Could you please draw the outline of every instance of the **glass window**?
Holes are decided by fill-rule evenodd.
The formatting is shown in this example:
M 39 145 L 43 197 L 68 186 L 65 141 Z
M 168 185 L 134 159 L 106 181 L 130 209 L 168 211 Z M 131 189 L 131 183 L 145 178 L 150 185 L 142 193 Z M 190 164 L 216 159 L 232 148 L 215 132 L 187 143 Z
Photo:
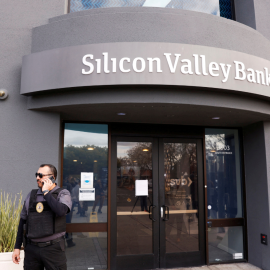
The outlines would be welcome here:
M 152 177 L 152 143 L 148 142 L 117 142 L 117 255 L 145 254 L 149 254 L 153 252 L 152 241 L 153 233 L 152 222 L 149 218 L 149 214 L 148 210 L 153 201 L 152 190 L 153 186 Z M 137 195 L 135 191 L 135 185 L 143 185 L 144 194 Z
M 108 175 L 108 125 L 87 124 L 66 123 L 64 133 L 64 149 L 63 172 L 63 186 L 70 191 L 73 203 L 71 212 L 67 216 L 67 223 L 107 223 L 107 197 Z
M 82 11 L 83 10 L 99 8 L 124 7 L 155 7 L 166 8 L 181 9 L 201 12 L 227 18 L 232 20 L 232 15 L 231 0 L 210 0 L 206 1 L 198 0 L 122 0 L 118 1 L 112 0 L 70 0 L 70 12 Z
M 235 227 L 217 227 L 208 229 L 208 237 L 209 259 L 209 263 L 214 263 L 235 260 L 244 259 L 243 246 L 243 229 L 240 225 Z
M 69 235 L 66 239 L 66 243 L 67 243 L 66 247 L 67 267 L 68 270 L 87 269 L 107 269 L 107 232 L 78 232 L 74 233 L 69 233 Z
M 198 183 L 197 160 L 197 145 L 190 143 L 164 143 L 164 165 L 165 195 L 166 205 L 169 206 L 170 212 L 170 219 L 165 223 L 166 245 L 166 253 L 198 251 L 199 250 L 198 225 Z
M 235 129 L 206 129 L 205 132 L 206 158 L 207 188 L 208 219 L 233 218 L 239 218 L 243 217 L 242 208 L 242 185 L 240 169 L 241 169 L 240 162 L 238 131 Z

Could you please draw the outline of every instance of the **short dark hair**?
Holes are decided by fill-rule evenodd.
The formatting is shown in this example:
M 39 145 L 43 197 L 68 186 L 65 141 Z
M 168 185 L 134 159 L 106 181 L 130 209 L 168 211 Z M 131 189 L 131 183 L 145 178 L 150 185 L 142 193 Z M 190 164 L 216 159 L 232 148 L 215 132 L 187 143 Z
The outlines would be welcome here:
M 46 167 L 46 166 L 50 168 L 50 170 L 56 180 L 57 176 L 57 169 L 51 164 L 42 164 L 41 163 L 40 168 L 45 167 Z

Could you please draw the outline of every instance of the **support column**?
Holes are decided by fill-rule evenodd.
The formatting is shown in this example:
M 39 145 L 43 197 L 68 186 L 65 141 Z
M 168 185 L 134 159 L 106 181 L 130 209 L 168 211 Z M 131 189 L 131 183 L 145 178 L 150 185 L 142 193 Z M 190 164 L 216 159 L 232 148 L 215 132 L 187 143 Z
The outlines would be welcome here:
M 270 222 L 269 215 L 269 211 L 270 207 L 269 203 L 270 181 L 270 122 L 259 122 L 244 128 L 243 141 L 244 139 L 244 151 L 245 171 L 246 193 L 247 215 L 248 254 L 248 259 L 250 263 L 265 270 L 270 270 L 270 244 L 267 246 L 260 243 L 260 233 L 267 234 L 269 239 L 270 235 L 269 222 Z

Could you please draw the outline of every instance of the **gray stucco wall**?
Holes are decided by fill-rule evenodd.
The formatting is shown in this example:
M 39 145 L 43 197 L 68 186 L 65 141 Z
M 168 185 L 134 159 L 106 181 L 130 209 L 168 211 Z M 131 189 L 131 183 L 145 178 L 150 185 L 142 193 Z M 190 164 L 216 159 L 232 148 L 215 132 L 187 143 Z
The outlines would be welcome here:
M 254 5 L 254 0 L 234 0 L 235 17 L 236 21 L 256 29 L 256 23 Z
M 269 18 L 270 10 L 270 1 L 268 0 L 254 0 L 255 11 L 256 23 L 256 29 L 266 37 L 270 40 L 270 22 Z
M 212 15 L 192 11 L 158 8 L 102 8 L 77 12 L 51 19 L 49 24 L 38 27 L 33 30 L 32 49 L 32 53 L 40 51 L 77 45 L 120 42 L 158 42 L 190 44 L 222 48 L 238 51 L 254 55 L 270 60 L 270 41 L 257 31 L 241 23 Z
M 31 189 L 36 187 L 36 181 L 34 175 L 41 163 L 50 162 L 58 166 L 59 162 L 59 147 L 60 119 L 59 114 L 46 113 L 27 110 L 27 98 L 19 94 L 20 86 L 20 79 L 22 56 L 31 52 L 31 46 L 32 28 L 47 23 L 48 18 L 64 14 L 65 0 L 39 0 L 29 1 L 1 0 L 0 18 L 1 22 L 0 27 L 0 88 L 8 89 L 9 97 L 5 100 L 0 100 L 0 113 L 1 117 L 0 138 L 0 190 L 15 193 L 22 191 L 24 198 Z
M 268 205 L 266 200 L 266 207 L 268 206 L 268 211 L 265 216 L 266 220 L 265 224 L 265 228 L 263 228 L 267 234 L 270 238 L 270 122 L 264 122 L 264 132 L 266 148 L 265 150 L 266 154 L 267 174 L 267 182 L 266 191 L 268 195 L 267 200 L 268 198 Z M 268 242 L 268 246 L 263 246 L 262 249 L 263 258 L 262 263 L 262 268 L 267 270 L 267 266 L 270 270 L 270 256 L 269 258 L 270 251 L 269 240 Z M 267 214 L 268 216 L 268 221 L 267 218 Z
M 260 244 L 260 234 L 262 233 L 270 235 L 270 202 L 269 204 L 270 180 L 270 122 L 261 122 L 247 127 L 244 131 L 245 171 L 246 183 L 247 209 L 248 242 L 249 262 L 266 270 L 270 269 L 270 247 Z M 267 0 L 254 0 L 254 9 L 256 21 L 256 30 L 262 34 L 267 38 L 270 39 L 270 22 L 269 18 L 270 8 L 270 2 Z M 253 1 L 249 0 L 250 4 Z
M 269 143 L 270 135 L 270 122 L 260 122 L 244 128 L 244 146 L 245 168 L 246 193 L 247 211 L 248 244 L 248 250 L 249 262 L 265 270 L 270 270 L 270 260 L 269 256 L 270 252 L 270 245 L 266 246 L 260 243 L 260 233 L 270 235 L 269 222 L 269 190 L 270 182 L 269 178 L 270 168 L 270 147 Z

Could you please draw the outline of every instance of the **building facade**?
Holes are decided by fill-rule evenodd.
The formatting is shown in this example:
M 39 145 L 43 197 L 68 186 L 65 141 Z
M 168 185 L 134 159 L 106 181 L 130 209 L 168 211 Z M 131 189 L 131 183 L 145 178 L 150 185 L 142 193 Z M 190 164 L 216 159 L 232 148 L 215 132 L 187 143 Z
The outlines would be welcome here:
M 269 206 L 270 140 L 270 38 L 269 1 L 261 0 L 128 0 L 124 1 L 102 0 L 40 0 L 20 2 L 3 0 L 1 4 L 0 46 L 1 66 L 0 105 L 1 117 L 1 169 L 0 186 L 2 190 L 16 194 L 22 191 L 23 196 L 36 187 L 34 174 L 41 163 L 53 163 L 59 171 L 58 184 L 67 188 L 72 194 L 73 208 L 67 218 L 66 251 L 69 269 L 145 269 L 183 267 L 232 262 L 249 262 L 263 269 L 270 270 L 269 248 L 267 237 L 270 233 Z

